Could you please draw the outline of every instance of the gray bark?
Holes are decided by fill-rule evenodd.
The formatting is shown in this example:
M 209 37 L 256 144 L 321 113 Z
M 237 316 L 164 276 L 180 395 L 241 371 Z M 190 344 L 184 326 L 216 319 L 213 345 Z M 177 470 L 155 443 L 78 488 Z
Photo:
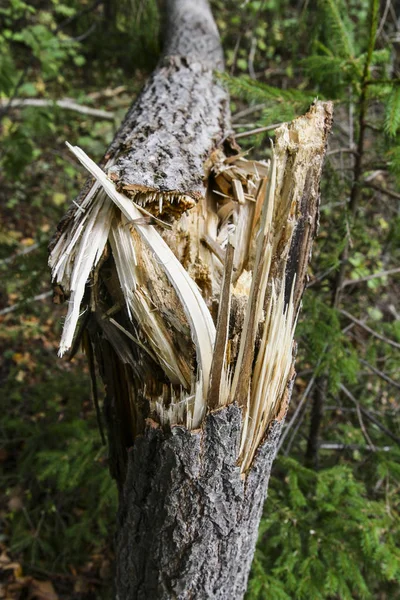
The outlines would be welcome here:
M 157 68 L 127 115 L 121 130 L 108 151 L 107 158 L 117 155 L 116 164 L 109 170 L 118 187 L 133 195 L 141 189 L 186 194 L 194 198 L 204 194 L 204 164 L 212 149 L 230 132 L 229 96 L 215 78 L 214 71 L 223 69 L 223 56 L 218 32 L 206 0 L 167 0 L 166 5 L 165 44 L 163 56 Z
M 123 304 L 112 257 L 105 255 L 91 287 L 93 306 L 87 325 L 106 388 L 105 412 L 110 448 L 110 467 L 119 487 L 120 497 L 116 536 L 116 588 L 118 600 L 239 600 L 243 598 L 255 547 L 258 526 L 294 376 L 293 368 L 274 420 L 270 424 L 249 470 L 244 475 L 238 463 L 243 408 L 248 392 L 235 403 L 209 412 L 200 429 L 191 431 L 180 425 L 163 428 L 153 419 L 146 394 L 162 392 L 169 384 L 159 365 L 104 317 L 116 308 L 119 326 L 137 336 L 138 325 L 129 319 Z M 167 0 L 166 5 L 166 42 L 162 59 L 137 100 L 132 106 L 101 163 L 118 189 L 164 221 L 174 223 L 182 213 L 205 197 L 209 159 L 215 148 L 222 150 L 225 157 L 235 153 L 235 142 L 228 138 L 230 131 L 229 97 L 213 73 L 224 66 L 218 33 L 206 0 Z M 283 273 L 290 285 L 296 272 L 295 305 L 299 304 L 306 277 L 306 267 L 317 222 L 318 187 L 326 136 L 330 126 L 331 112 L 320 105 L 313 107 L 306 119 L 320 132 L 314 148 L 311 124 L 303 150 L 296 127 L 283 130 L 277 147 L 284 180 L 277 187 L 277 195 L 284 207 L 278 229 L 275 273 Z M 173 341 L 192 358 L 194 373 L 196 366 L 191 336 L 182 334 L 186 326 L 178 300 L 173 304 L 170 296 L 171 312 L 179 323 Z M 285 269 L 283 252 L 287 208 L 294 205 L 299 224 Z M 243 322 L 243 309 L 237 301 L 230 314 L 230 335 L 238 340 Z M 164 212 L 157 211 L 159 196 L 171 198 Z M 72 215 L 71 211 L 60 224 L 59 233 L 67 227 Z M 160 274 L 155 271 L 159 288 L 167 292 Z M 82 201 L 89 190 L 87 186 L 80 195 Z
M 180 599 L 214 600 L 240 599 L 244 595 L 254 550 L 259 522 L 283 421 L 272 423 L 267 439 L 260 449 L 247 479 L 242 477 L 237 462 L 241 423 L 241 410 L 235 404 L 209 414 L 202 430 L 190 432 L 176 425 L 168 434 L 150 422 L 144 435 L 137 439 L 129 454 L 127 475 L 121 500 L 116 540 L 117 562 L 117 599 L 158 600 Z
M 180 425 L 166 431 L 149 419 L 144 432 L 129 443 L 129 432 L 124 434 L 123 445 L 116 442 L 129 418 L 118 414 L 117 405 L 123 405 L 124 385 L 109 372 L 107 409 L 113 450 L 112 467 L 121 491 L 116 536 L 116 588 L 118 600 L 217 599 L 240 599 L 244 595 L 256 541 L 257 531 L 282 422 L 274 423 L 249 475 L 244 479 L 237 464 L 241 426 L 241 409 L 234 405 L 215 411 L 209 415 L 202 431 L 189 431 Z M 116 160 L 109 173 L 119 189 L 138 198 L 140 189 L 184 193 L 194 199 L 205 193 L 205 163 L 211 152 L 230 132 L 229 98 L 222 86 L 217 82 L 213 70 L 223 68 L 223 57 L 218 33 L 206 1 L 170 0 L 167 4 L 166 44 L 163 58 L 130 111 L 106 156 Z M 123 450 L 131 444 L 127 456 Z
M 151 212 L 152 208 L 145 194 L 150 191 L 170 193 L 178 204 L 177 209 L 180 214 L 189 207 L 181 199 L 182 194 L 196 201 L 205 192 L 205 174 L 204 165 L 212 150 L 222 143 L 230 154 L 230 145 L 236 146 L 229 136 L 232 132 L 230 117 L 229 96 L 214 74 L 224 68 L 223 54 L 218 32 L 209 7 L 207 0 L 167 0 L 165 4 L 164 45 L 163 54 L 157 67 L 132 105 L 100 163 L 102 167 L 112 164 L 108 172 L 119 190 L 141 203 L 141 191 L 143 203 Z M 58 226 L 49 247 L 51 251 L 60 235 L 68 225 L 76 208 L 73 204 Z M 78 205 L 85 197 L 93 182 L 90 178 L 77 199 Z M 163 214 L 162 219 L 169 220 L 168 214 Z M 159 201 L 154 197 L 154 206 Z

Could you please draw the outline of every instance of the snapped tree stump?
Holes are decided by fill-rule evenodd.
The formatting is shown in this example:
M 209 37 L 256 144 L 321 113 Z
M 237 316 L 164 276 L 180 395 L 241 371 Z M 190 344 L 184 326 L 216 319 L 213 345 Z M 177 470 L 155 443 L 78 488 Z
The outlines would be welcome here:
M 294 330 L 305 283 L 312 242 L 317 229 L 320 175 L 333 113 L 331 103 L 314 102 L 307 114 L 276 130 L 273 157 L 269 164 L 246 160 L 232 137 L 228 96 L 214 72 L 223 69 L 223 57 L 218 33 L 206 0 L 170 0 L 166 2 L 165 49 L 159 65 L 132 106 L 99 168 L 78 148 L 70 148 L 92 176 L 80 196 L 60 224 L 52 243 L 50 259 L 57 301 L 70 299 L 59 354 L 75 348 L 81 339 L 92 364 L 94 354 L 106 389 L 104 411 L 108 433 L 111 471 L 120 489 L 116 534 L 116 590 L 118 600 L 242 599 L 245 592 L 261 513 L 294 378 Z

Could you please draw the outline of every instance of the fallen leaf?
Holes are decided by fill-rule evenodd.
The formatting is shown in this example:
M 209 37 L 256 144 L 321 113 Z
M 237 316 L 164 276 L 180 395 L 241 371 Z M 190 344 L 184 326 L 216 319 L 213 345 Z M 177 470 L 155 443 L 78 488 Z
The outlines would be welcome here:
M 8 504 L 8 509 L 12 512 L 19 512 L 23 507 L 23 501 L 21 497 L 19 496 L 13 496 L 9 499 Z
M 21 241 L 21 244 L 26 247 L 28 247 L 34 244 L 35 242 L 35 240 L 33 238 L 29 237 L 25 238 L 24 237 Z
M 30 585 L 29 589 L 29 593 L 28 600 L 59 600 L 58 594 L 55 591 L 53 585 L 50 581 L 43 581 L 32 579 Z
M 16 364 L 20 364 L 25 361 L 25 356 L 23 353 L 17 352 L 13 354 L 12 359 Z
M 24 371 L 20 370 L 15 377 L 15 380 L 20 383 L 25 379 L 26 373 Z
M 22 568 L 18 562 L 14 562 L 10 559 L 5 551 L 3 551 L 0 556 L 0 569 L 5 570 L 3 571 L 8 570 L 18 571 Z

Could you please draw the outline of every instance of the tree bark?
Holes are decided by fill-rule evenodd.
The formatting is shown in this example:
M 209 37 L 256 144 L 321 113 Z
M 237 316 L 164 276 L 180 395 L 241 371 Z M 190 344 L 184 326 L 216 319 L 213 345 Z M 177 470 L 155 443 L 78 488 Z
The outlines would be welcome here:
M 167 433 L 152 423 L 129 452 L 128 469 L 119 510 L 116 540 L 117 564 L 117 590 L 119 599 L 160 599 L 187 598 L 224 600 L 243 598 L 256 542 L 257 532 L 271 469 L 283 421 L 274 423 L 246 479 L 242 477 L 238 463 L 239 446 L 242 417 L 240 409 L 234 404 L 208 415 L 201 431 L 189 432 L 186 428 L 177 426 Z
M 50 261 L 58 300 L 71 297 L 60 350 L 76 346 L 84 329 L 89 335 L 106 388 L 104 410 L 108 431 L 111 470 L 120 491 L 116 536 L 116 588 L 118 600 L 217 599 L 241 600 L 245 592 L 268 482 L 294 380 L 294 329 L 306 278 L 307 266 L 318 222 L 319 180 L 333 113 L 330 103 L 314 103 L 307 115 L 277 129 L 272 164 L 244 160 L 230 132 L 229 97 L 214 74 L 224 66 L 218 33 L 206 0 L 167 0 L 164 56 L 116 135 L 101 164 L 108 177 L 78 149 L 72 149 L 92 175 L 78 201 L 60 224 L 53 243 Z M 72 345 L 72 337 L 82 305 L 87 311 Z

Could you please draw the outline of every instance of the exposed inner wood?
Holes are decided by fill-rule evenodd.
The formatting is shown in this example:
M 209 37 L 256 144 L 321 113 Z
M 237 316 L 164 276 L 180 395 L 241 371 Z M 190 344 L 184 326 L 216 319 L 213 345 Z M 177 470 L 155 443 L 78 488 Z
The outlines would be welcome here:
M 79 198 L 61 222 L 53 241 L 50 259 L 57 300 L 68 299 L 68 309 L 59 352 L 75 351 L 80 338 L 94 352 L 107 391 L 104 406 L 110 451 L 110 468 L 121 492 L 116 537 L 117 567 L 116 589 L 119 600 L 243 599 L 264 499 L 294 378 L 293 336 L 317 222 L 320 174 L 332 117 L 332 104 L 316 102 L 305 116 L 276 130 L 274 155 L 271 164 L 246 159 L 231 136 L 229 98 L 214 73 L 223 67 L 222 48 L 207 0 L 166 0 L 166 41 L 163 58 L 128 113 L 99 167 L 77 147 L 70 148 L 91 176 Z
M 281 402 L 291 374 L 294 326 L 305 281 L 307 263 L 316 226 L 318 199 L 318 184 L 331 112 L 330 104 L 315 103 L 306 115 L 277 130 L 273 165 L 248 160 L 239 154 L 227 156 L 222 147 L 213 150 L 204 168 L 209 172 L 203 195 L 186 203 L 187 194 L 142 189 L 128 194 L 126 185 L 114 182 L 114 166 L 108 172 L 108 178 L 79 150 L 73 150 L 96 179 L 96 183 L 75 215 L 73 227 L 64 232 L 54 249 L 51 258 L 56 280 L 71 297 L 75 294 L 73 283 L 84 293 L 86 280 L 92 272 L 88 308 L 103 330 L 106 320 L 117 355 L 121 353 L 120 339 L 124 339 L 124 364 L 134 365 L 138 377 L 133 377 L 133 396 L 141 398 L 140 409 L 131 410 L 132 417 L 142 423 L 149 417 L 166 426 L 181 424 L 194 429 L 199 427 L 207 411 L 221 405 L 221 389 L 225 405 L 235 401 L 243 408 L 243 425 L 240 461 L 246 472 L 269 425 L 281 408 Z M 169 228 L 141 220 L 138 203 L 169 221 Z M 233 334 L 232 318 L 244 324 L 240 331 Z M 182 265 L 189 278 L 182 296 Z M 132 433 L 141 431 L 137 423 L 131 422 Z M 72 344 L 72 333 L 68 332 L 66 345 Z M 172 212 L 167 209 L 173 205 L 180 208 Z M 82 262 L 83 275 L 76 271 Z M 80 302 L 75 308 L 75 316 L 81 308 Z

